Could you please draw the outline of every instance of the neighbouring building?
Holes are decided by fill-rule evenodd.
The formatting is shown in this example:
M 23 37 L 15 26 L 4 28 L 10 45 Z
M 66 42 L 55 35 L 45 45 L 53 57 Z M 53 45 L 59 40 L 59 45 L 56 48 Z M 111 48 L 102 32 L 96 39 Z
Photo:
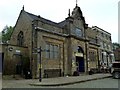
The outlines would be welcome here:
M 120 48 L 117 48 L 113 50 L 115 58 L 115 61 L 120 61 Z
M 113 49 L 115 60 L 116 61 L 120 61 L 120 44 L 118 43 L 113 43 Z
M 68 17 L 64 20 L 58 23 L 52 21 L 44 18 L 39 15 L 35 15 L 25 11 L 23 7 L 18 18 L 12 34 L 9 43 L 5 48 L 7 48 L 2 52 L 7 54 L 4 54 L 11 57 L 7 58 L 6 56 L 6 61 L 4 57 L 4 59 L 5 63 L 8 58 L 11 62 L 15 61 L 13 69 L 13 73 L 15 73 L 15 65 L 17 65 L 17 73 L 19 74 L 23 73 L 26 69 L 26 67 L 22 67 L 27 65 L 26 64 L 22 64 L 28 61 L 25 60 L 29 60 L 28 66 L 32 74 L 33 79 L 34 78 L 38 78 L 40 73 L 39 69 L 41 69 L 41 73 L 42 77 L 53 77 L 60 76 L 73 75 L 74 72 L 77 71 L 80 73 L 87 73 L 91 69 L 98 69 L 100 65 L 101 62 L 103 62 L 111 61 L 111 55 L 112 51 L 111 46 L 111 34 L 96 27 L 92 27 L 92 28 L 88 27 L 88 24 L 86 24 L 85 19 L 79 6 L 76 5 L 71 14 L 69 9 L 69 12 Z M 98 32 L 103 34 L 107 36 L 107 39 L 103 39 L 99 36 Z M 106 52 L 107 56 L 104 57 L 104 61 L 103 61 L 102 52 Z M 101 47 L 101 42 L 103 43 L 104 41 L 104 47 L 106 48 Z M 24 57 L 28 57 L 27 59 Z M 5 66 L 2 67 L 5 68 Z
M 97 32 L 96 37 L 98 41 L 98 43 L 100 46 L 100 53 L 99 51 L 100 57 L 100 64 L 102 65 L 106 65 L 108 67 L 114 60 L 114 56 L 112 46 L 111 34 L 108 32 L 96 26 L 94 26 L 91 28 Z

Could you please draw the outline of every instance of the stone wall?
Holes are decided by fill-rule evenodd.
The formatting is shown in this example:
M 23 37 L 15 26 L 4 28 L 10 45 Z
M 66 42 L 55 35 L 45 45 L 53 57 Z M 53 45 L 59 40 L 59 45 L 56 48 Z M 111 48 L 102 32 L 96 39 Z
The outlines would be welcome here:
M 97 51 L 98 53 L 98 48 L 90 47 L 89 50 L 89 52 L 94 52 L 95 56 L 93 58 L 89 58 L 89 68 L 97 68 L 98 66 L 98 55 Z M 95 60 L 92 60 L 93 59 Z
M 2 51 L 1 51 L 4 55 L 5 56 L 1 58 L 5 58 L 3 60 L 3 74 L 14 74 L 15 73 L 16 63 L 17 65 L 20 59 L 21 61 L 23 57 L 28 57 L 29 56 L 28 53 L 28 48 L 26 47 L 20 47 L 13 45 L 2 45 Z
M 29 57 L 31 57 L 31 48 L 32 34 L 32 22 L 30 20 L 30 18 L 29 18 L 24 10 L 21 10 L 21 12 L 16 23 L 15 27 L 13 32 L 9 43 L 13 45 L 17 45 L 17 37 L 20 31 L 22 31 L 24 36 L 23 40 L 24 40 L 23 46 L 26 47 L 28 47 L 29 51 L 28 54 L 29 52 Z
M 17 20 L 16 24 L 14 28 L 14 30 L 11 36 L 11 38 L 9 42 L 9 43 L 13 45 L 17 45 L 17 39 L 18 35 L 20 32 L 21 30 L 23 33 L 23 47 L 28 47 L 28 49 L 27 53 L 30 59 L 30 62 L 31 66 L 30 64 L 31 67 L 30 67 L 32 71 L 32 65 L 33 65 L 32 62 L 33 64 L 32 57 L 32 32 L 33 28 L 32 25 L 32 21 L 30 17 L 28 15 L 24 10 L 21 10 L 20 14 Z

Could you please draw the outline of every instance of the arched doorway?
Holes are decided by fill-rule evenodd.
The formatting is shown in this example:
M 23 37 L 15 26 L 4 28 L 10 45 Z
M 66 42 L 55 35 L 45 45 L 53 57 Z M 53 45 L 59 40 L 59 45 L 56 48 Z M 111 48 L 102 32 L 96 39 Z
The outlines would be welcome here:
M 76 68 L 78 72 L 85 72 L 85 68 L 84 59 L 84 51 L 83 50 L 79 45 L 77 49 L 78 50 L 76 54 L 76 64 L 77 68 Z

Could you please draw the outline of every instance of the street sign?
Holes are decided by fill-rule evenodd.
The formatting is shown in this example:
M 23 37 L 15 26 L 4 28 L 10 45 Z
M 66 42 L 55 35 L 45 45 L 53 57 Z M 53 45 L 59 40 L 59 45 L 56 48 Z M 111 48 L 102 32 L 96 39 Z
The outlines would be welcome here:
M 20 54 L 22 52 L 19 50 L 14 51 L 17 53 L 15 54 Z

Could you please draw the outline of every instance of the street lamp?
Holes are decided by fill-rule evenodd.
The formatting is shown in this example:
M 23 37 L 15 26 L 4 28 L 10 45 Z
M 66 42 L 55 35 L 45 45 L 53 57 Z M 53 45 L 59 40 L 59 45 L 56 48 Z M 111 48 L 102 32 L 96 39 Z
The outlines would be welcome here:
M 40 45 L 40 47 L 38 48 L 34 48 L 33 51 L 34 49 L 33 54 L 38 54 L 39 56 L 38 61 L 39 59 L 39 80 L 41 83 L 42 79 L 42 67 L 41 56 L 41 52 L 49 52 L 49 50 L 44 49 L 43 51 Z M 34 51 L 35 51 L 35 52 L 34 53 Z M 36 53 L 36 51 L 37 51 L 37 52 Z
M 42 80 L 41 69 L 42 71 L 41 66 L 41 52 L 42 50 L 40 45 L 40 48 L 34 48 L 34 51 L 37 51 L 37 53 L 36 52 L 34 53 L 33 51 L 33 54 L 37 54 L 39 55 L 39 79 L 40 83 Z
M 41 45 L 40 48 L 37 49 L 38 55 L 39 53 L 39 81 L 41 82 L 42 81 L 41 70 L 41 53 L 42 49 L 41 51 Z

